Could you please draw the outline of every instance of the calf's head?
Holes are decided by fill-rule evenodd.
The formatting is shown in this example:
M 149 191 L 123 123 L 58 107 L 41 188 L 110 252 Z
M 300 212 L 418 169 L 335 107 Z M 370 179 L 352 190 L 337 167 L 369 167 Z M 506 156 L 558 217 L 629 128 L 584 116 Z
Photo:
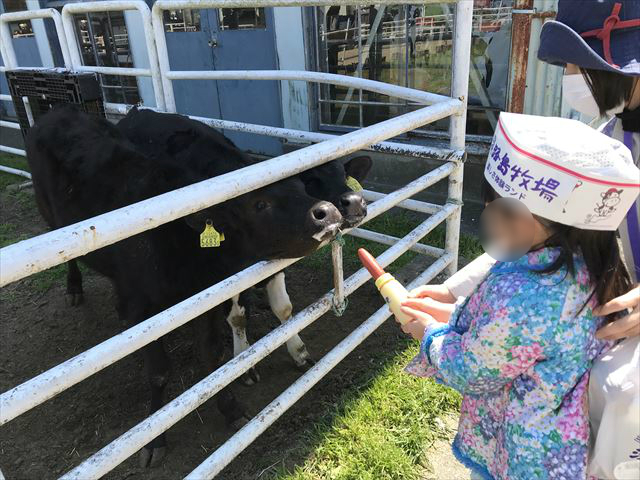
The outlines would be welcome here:
M 304 183 L 307 193 L 314 197 L 328 201 L 337 207 L 343 218 L 343 228 L 353 228 L 363 220 L 367 212 L 367 205 L 360 191 L 355 191 L 347 185 L 347 179 L 350 177 L 360 182 L 364 181 L 373 164 L 369 156 L 360 156 L 343 163 L 339 161 L 332 161 L 301 173 L 299 176 Z
M 182 115 L 158 113 L 150 110 L 139 110 L 135 107 L 118 123 L 118 127 L 127 138 L 152 157 L 168 155 L 173 160 L 210 176 L 217 175 L 229 171 L 229 162 L 236 164 L 231 169 L 239 168 L 257 162 L 241 151 L 229 140 L 216 130 L 200 122 Z M 339 211 L 343 218 L 343 227 L 349 228 L 359 224 L 366 215 L 366 204 L 360 192 L 355 192 L 347 186 L 347 178 L 352 177 L 360 183 L 364 180 L 372 165 L 371 159 L 365 155 L 351 159 L 345 163 L 338 161 L 330 162 L 301 173 L 298 177 L 304 182 L 307 193 L 312 197 L 332 203 Z
M 319 201 L 306 193 L 303 185 L 298 179 L 293 178 L 283 180 L 188 216 L 186 221 L 195 231 L 202 232 L 208 221 L 225 237 L 225 247 L 241 253 L 243 257 L 254 260 L 301 257 L 310 254 L 322 244 L 334 238 L 342 224 L 342 217 L 334 205 L 325 201 Z
M 217 231 L 225 235 L 224 250 L 234 249 L 237 254 L 252 260 L 301 257 L 313 252 L 319 245 L 333 238 L 342 224 L 342 216 L 336 207 L 329 202 L 320 200 L 307 192 L 303 183 L 298 177 L 291 177 L 250 192 L 187 217 L 186 221 L 195 231 L 202 232 L 208 220 Z M 159 161 L 167 162 L 192 176 L 186 183 L 191 183 L 217 176 L 254 164 L 254 160 L 238 149 L 221 134 L 201 123 L 180 115 L 164 114 L 146 110 L 130 112 L 117 126 L 142 151 Z

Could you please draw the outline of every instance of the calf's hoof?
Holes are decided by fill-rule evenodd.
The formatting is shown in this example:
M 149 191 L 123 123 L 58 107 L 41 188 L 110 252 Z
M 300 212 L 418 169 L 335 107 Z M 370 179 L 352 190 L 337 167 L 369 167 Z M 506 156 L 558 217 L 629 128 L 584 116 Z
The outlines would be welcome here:
M 253 367 L 245 373 L 242 377 L 242 383 L 247 386 L 251 386 L 258 383 L 260 380 L 260 376 L 257 371 L 258 370 L 254 367 Z
M 294 361 L 297 370 L 302 371 L 300 372 L 305 372 L 307 371 L 316 364 L 315 360 L 309 356 L 305 358 L 301 359 L 301 361 Z
M 160 464 L 160 463 L 166 454 L 166 446 L 156 447 L 150 447 L 146 446 L 139 452 L 139 462 L 141 468 L 151 468 L 155 467 Z
M 65 295 L 65 302 L 67 306 L 73 306 L 73 307 L 81 305 L 84 301 L 83 291 L 77 292 L 73 292 L 67 291 Z
M 251 419 L 245 414 L 242 415 L 242 416 L 230 422 L 229 425 L 231 428 L 235 430 L 239 430 L 247 424 Z

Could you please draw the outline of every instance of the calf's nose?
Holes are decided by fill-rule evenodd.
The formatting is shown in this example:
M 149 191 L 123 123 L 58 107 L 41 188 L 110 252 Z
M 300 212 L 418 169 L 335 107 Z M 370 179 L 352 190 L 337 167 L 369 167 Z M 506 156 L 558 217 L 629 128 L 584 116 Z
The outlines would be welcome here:
M 341 195 L 340 200 L 340 210 L 343 216 L 348 217 L 358 217 L 363 218 L 366 214 L 366 203 L 363 198 L 361 194 L 354 192 L 348 192 Z
M 334 224 L 339 224 L 342 220 L 342 216 L 336 207 L 333 204 L 323 201 L 316 204 L 310 209 L 309 214 L 310 220 L 313 225 L 322 228 Z

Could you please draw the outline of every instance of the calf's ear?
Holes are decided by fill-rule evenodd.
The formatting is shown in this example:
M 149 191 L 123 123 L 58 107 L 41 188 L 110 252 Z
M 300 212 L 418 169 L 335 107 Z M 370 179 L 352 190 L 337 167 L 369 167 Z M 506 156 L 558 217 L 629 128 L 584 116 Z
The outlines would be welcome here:
M 205 226 L 208 218 L 208 215 L 206 211 L 201 211 L 194 213 L 187 216 L 183 217 L 188 226 L 194 230 L 199 231 L 203 231 Z
M 214 212 L 210 209 L 206 209 L 183 217 L 185 222 L 189 227 L 198 232 L 202 232 L 209 220 L 215 229 L 222 233 L 229 229 L 225 218 L 221 215 Z
M 364 181 L 370 170 L 372 166 L 372 159 L 368 156 L 359 156 L 351 159 L 344 165 L 346 176 L 350 176 L 354 178 L 360 182 Z
M 195 140 L 195 136 L 193 131 L 189 129 L 190 130 L 179 131 L 172 134 L 167 140 L 167 152 L 170 154 L 176 154 L 188 148 Z

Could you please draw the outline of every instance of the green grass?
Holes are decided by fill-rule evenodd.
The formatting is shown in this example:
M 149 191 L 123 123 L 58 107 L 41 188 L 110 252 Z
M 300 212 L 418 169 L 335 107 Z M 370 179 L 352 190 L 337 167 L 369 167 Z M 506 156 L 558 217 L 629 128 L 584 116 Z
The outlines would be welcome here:
M 270 478 L 277 480 L 367 480 L 388 479 L 409 480 L 422 478 L 428 466 L 426 456 L 429 447 L 437 437 L 436 419 L 446 413 L 458 411 L 460 397 L 456 392 L 429 379 L 418 379 L 403 373 L 403 368 L 418 350 L 415 342 L 400 343 L 397 352 L 367 352 L 378 362 L 383 358 L 384 368 L 367 371 L 357 385 L 352 386 L 334 406 L 329 407 L 330 420 L 319 422 L 308 435 L 302 461 L 292 468 L 281 467 Z M 412 212 L 400 211 L 380 216 L 366 224 L 364 228 L 401 238 L 417 226 L 424 218 Z M 345 269 L 357 269 L 360 265 L 356 254 L 357 248 L 364 247 L 377 256 L 390 247 L 346 235 L 344 253 Z M 476 236 L 461 235 L 459 253 L 468 259 L 473 259 L 484 252 Z M 331 248 L 325 247 L 301 262 L 311 268 L 325 268 L 330 260 Z M 444 249 L 445 235 L 444 227 L 438 227 L 420 241 Z M 386 269 L 393 274 L 418 254 L 407 252 Z
M 63 264 L 38 273 L 31 276 L 26 280 L 33 289 L 39 292 L 43 292 L 48 290 L 55 284 L 63 281 L 66 274 L 66 266 Z M 0 223 L 0 248 L 17 242 L 29 238 L 29 235 L 18 233 L 16 226 L 10 223 Z
M 37 292 L 44 292 L 50 289 L 54 285 L 63 281 L 66 275 L 66 269 L 65 265 L 59 265 L 31 276 L 25 281 Z M 12 223 L 0 223 L 0 248 L 29 238 L 29 234 L 19 233 L 18 227 Z M 23 157 L 2 153 L 0 156 L 0 165 L 2 165 L 27 171 L 29 171 L 27 160 Z M 33 196 L 24 191 L 11 192 L 10 200 L 4 200 L 15 202 L 26 208 L 35 208 Z M 0 173 L 0 190 L 4 190 L 9 185 L 28 181 L 23 177 L 4 173 Z
M 364 228 L 400 238 L 404 236 L 421 223 L 422 217 L 408 211 L 400 211 L 382 215 L 365 224 Z M 360 264 L 356 253 L 358 248 L 365 248 L 376 257 L 390 247 L 347 235 L 344 237 L 345 243 L 343 253 L 345 270 L 351 271 L 358 268 Z M 468 259 L 473 259 L 482 254 L 483 250 L 476 236 L 461 234 L 459 250 L 460 255 Z M 301 261 L 301 265 L 314 269 L 324 268 L 331 261 L 331 246 L 326 246 Z M 419 242 L 440 248 L 444 248 L 445 238 L 445 226 L 439 226 L 432 231 Z M 413 252 L 407 252 L 400 257 L 386 269 L 391 273 L 395 273 L 413 259 L 417 254 Z
M 15 225 L 8 223 L 0 223 L 0 248 L 1 248 L 6 246 L 28 238 L 28 235 L 24 234 L 19 234 Z
M 438 436 L 437 419 L 444 414 L 458 409 L 460 398 L 457 393 L 430 380 L 418 379 L 402 372 L 402 368 L 417 352 L 418 348 L 414 341 L 410 346 L 393 357 L 380 372 L 376 372 L 363 389 L 355 388 L 339 401 L 336 408 L 336 415 L 331 422 L 318 424 L 309 435 L 309 442 L 313 445 L 304 462 L 290 469 L 282 467 L 270 478 L 281 480 L 315 480 L 320 479 L 343 480 L 369 480 L 388 479 L 409 480 L 421 478 L 427 468 L 427 448 Z
M 0 164 L 5 166 L 22 170 L 29 171 L 28 163 L 25 157 L 18 156 L 2 153 L 0 156 Z M 16 183 L 21 183 L 29 180 L 26 178 L 2 172 L 0 172 L 0 190 L 4 189 L 9 185 Z
M 65 264 L 61 264 L 31 276 L 29 280 L 32 287 L 36 290 L 42 292 L 47 291 L 56 284 L 62 284 L 66 277 L 67 269 Z

